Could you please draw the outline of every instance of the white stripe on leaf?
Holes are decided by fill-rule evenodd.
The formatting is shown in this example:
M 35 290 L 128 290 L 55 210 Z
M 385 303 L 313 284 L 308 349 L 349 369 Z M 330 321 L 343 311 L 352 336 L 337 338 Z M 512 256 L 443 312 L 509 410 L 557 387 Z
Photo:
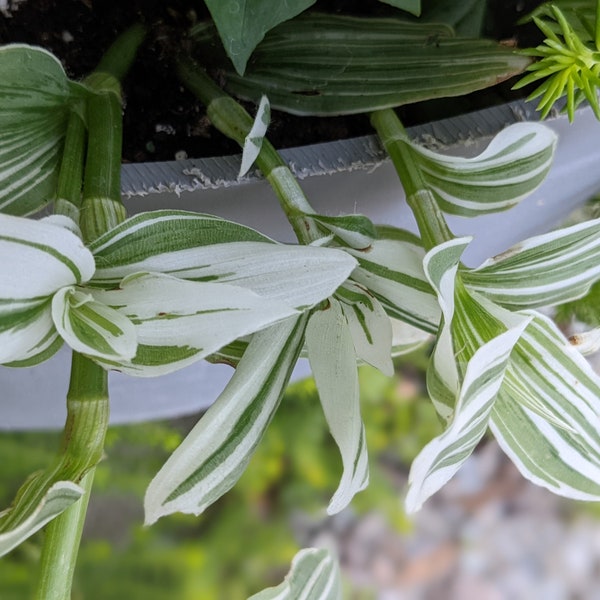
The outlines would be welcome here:
M 253 336 L 232 378 L 219 397 L 168 460 L 149 485 L 145 499 L 146 524 L 151 524 L 162 516 L 176 512 L 199 514 L 231 488 L 242 474 L 276 409 L 302 346 L 306 316 L 287 320 Z
M 141 273 L 124 279 L 119 290 L 96 290 L 92 292 L 97 300 L 113 308 L 134 323 L 138 342 L 141 347 L 153 348 L 155 352 L 139 353 L 133 361 L 115 361 L 111 366 L 132 375 L 143 376 L 153 376 L 173 371 L 207 356 L 236 339 L 260 330 L 297 313 L 295 309 L 280 301 L 261 296 L 248 289 L 237 286 L 218 283 L 205 283 L 183 280 L 167 275 L 152 273 Z
M 306 331 L 306 343 L 309 361 L 317 387 L 322 407 L 332 435 L 340 450 L 343 466 L 342 479 L 327 509 L 328 514 L 335 514 L 347 506 L 354 495 L 368 486 L 368 463 L 365 433 L 360 413 L 359 390 L 355 351 L 351 333 L 340 304 L 336 299 L 330 297 L 328 309 L 317 311 L 311 315 Z
M 129 319 L 109 306 L 95 300 L 91 294 L 74 287 L 65 287 L 54 295 L 52 302 L 52 317 L 57 330 L 61 336 L 73 350 L 91 357 L 117 361 L 129 361 L 135 356 L 137 347 L 137 338 L 136 329 Z
M 275 587 L 269 588 L 251 596 L 248 600 L 341 600 L 342 589 L 338 563 L 327 549 L 306 548 L 297 553 L 293 559 L 290 571 L 281 584 Z
M 242 177 L 248 172 L 258 156 L 262 147 L 262 143 L 270 122 L 270 105 L 267 97 L 263 95 L 260 100 L 256 116 L 251 129 L 245 139 L 243 147 L 242 158 L 238 178 Z

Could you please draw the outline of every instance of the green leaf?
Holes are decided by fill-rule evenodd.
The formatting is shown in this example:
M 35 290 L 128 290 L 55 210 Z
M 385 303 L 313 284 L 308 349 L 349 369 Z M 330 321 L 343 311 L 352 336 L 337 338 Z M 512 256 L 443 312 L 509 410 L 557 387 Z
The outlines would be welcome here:
M 356 356 L 351 333 L 340 303 L 334 298 L 329 298 L 327 308 L 313 313 L 309 320 L 306 330 L 306 343 L 309 361 L 319 394 L 320 401 L 332 435 L 340 450 L 343 466 L 343 474 L 339 485 L 327 509 L 328 514 L 334 514 L 344 509 L 350 502 L 355 494 L 364 489 L 368 484 L 369 474 L 365 432 L 360 413 L 360 404 Z
M 385 312 L 378 300 L 363 287 L 351 281 L 347 281 L 337 290 L 336 299 L 340 301 L 340 305 L 350 331 L 356 355 L 360 360 L 377 368 L 383 373 L 389 376 L 393 376 L 394 370 L 391 358 L 392 336 L 392 326 L 390 318 Z
M 0 325 L 0 364 L 10 364 L 16 366 L 28 366 L 49 358 L 61 346 L 51 316 L 50 300 L 53 294 L 64 287 L 85 282 L 94 273 L 94 261 L 92 255 L 84 246 L 80 238 L 67 229 L 74 224 L 68 219 L 45 219 L 38 221 L 0 214 Z
M 96 301 L 113 308 L 133 323 L 140 348 L 132 361 L 110 359 L 96 361 L 109 368 L 114 367 L 128 374 L 140 376 L 156 376 L 176 370 L 207 356 L 236 339 L 255 332 L 297 313 L 295 309 L 277 299 L 261 296 L 246 288 L 227 284 L 194 282 L 156 273 L 139 273 L 124 280 L 118 290 L 97 290 L 93 292 Z
M 421 0 L 380 0 L 380 1 L 410 13 L 418 17 L 421 13 Z
M 240 477 L 280 401 L 302 346 L 306 317 L 302 316 L 282 322 L 254 335 L 232 378 L 219 397 L 165 464 L 149 485 L 145 499 L 146 524 L 151 524 L 162 516 L 176 512 L 198 514 L 229 490 Z
M 486 149 L 479 155 L 473 158 L 449 156 L 434 152 L 411 143 L 410 148 L 428 189 L 433 193 L 442 210 L 448 213 L 467 217 L 506 210 L 530 194 L 541 184 L 550 169 L 558 137 L 551 129 L 538 123 L 516 123 L 498 133 Z
M 55 194 L 63 142 L 69 113 L 78 99 L 84 94 L 84 88 L 69 81 L 60 63 L 52 54 L 40 48 L 17 44 L 0 47 L 0 153 L 0 212 L 17 215 L 25 215 L 37 211 L 54 198 Z
M 316 0 L 292 0 L 274 3 L 269 0 L 205 0 L 219 32 L 224 48 L 240 76 L 244 74 L 247 62 L 254 49 L 263 38 L 265 33 L 277 25 L 294 17 L 312 5 Z
M 140 269 L 135 265 L 145 264 L 144 261 L 163 255 L 167 255 L 195 248 L 222 243 L 246 241 L 275 242 L 251 228 L 213 216 L 180 210 L 159 210 L 134 215 L 92 242 L 89 247 L 94 255 L 98 268 L 94 281 L 100 284 L 117 285 L 121 278 Z
M 454 38 L 452 28 L 442 24 L 408 22 L 398 19 L 372 19 L 320 14 L 312 14 L 299 17 L 274 29 L 256 49 L 243 78 L 224 63 L 216 63 L 223 72 L 226 88 L 234 95 L 257 102 L 263 94 L 267 95 L 273 108 L 296 114 L 327 115 L 362 113 L 437 98 L 458 96 L 494 85 L 523 71 L 532 61 L 495 42 L 487 40 Z M 211 41 L 199 40 L 200 45 Z
M 517 356 L 507 373 L 507 386 L 501 391 L 492 413 L 490 427 L 500 445 L 526 478 L 560 495 L 575 499 L 600 501 L 600 433 L 597 425 L 600 419 L 600 379 L 585 359 L 564 338 L 553 322 L 541 315 L 533 313 L 534 317 L 517 347 Z
M 379 301 L 389 316 L 406 322 L 431 333 L 437 332 L 440 316 L 440 310 L 434 292 L 426 278 L 422 263 L 425 253 L 417 237 L 402 230 L 388 227 L 379 229 L 379 239 L 375 240 L 370 247 L 362 251 L 350 249 L 345 250 L 359 261 L 359 266 L 352 272 L 352 280 L 367 288 Z
M 363 250 L 369 247 L 373 241 L 377 238 L 377 232 L 375 227 L 371 221 L 363 215 L 344 215 L 336 217 L 321 215 L 315 215 L 311 214 L 310 217 L 319 223 L 350 247 L 359 250 Z
M 327 549 L 320 549 L 310 548 L 304 549 L 297 553 L 292 562 L 291 569 L 282 583 L 278 586 L 266 589 L 252 596 L 247 600 L 342 600 L 342 588 L 338 564 Z
M 262 96 L 259 105 L 255 119 L 251 129 L 245 139 L 243 147 L 240 169 L 238 176 L 240 178 L 244 176 L 249 170 L 259 154 L 261 149 L 263 140 L 270 122 L 270 106 L 266 96 Z
M 0 557 L 16 547 L 69 507 L 83 495 L 83 488 L 69 481 L 60 481 L 53 484 L 47 491 L 37 506 L 33 507 L 17 521 L 11 524 L 10 529 L 0 529 Z
M 505 252 L 484 262 L 480 267 L 463 272 L 463 279 L 470 289 L 477 291 L 501 305 L 510 308 L 533 308 L 561 303 L 578 298 L 586 294 L 594 282 L 600 279 L 600 218 L 531 238 L 512 247 Z
M 430 342 L 433 338 L 431 334 L 397 319 L 390 318 L 392 329 L 392 348 L 391 353 L 392 357 L 399 356 L 410 353 L 420 348 L 425 344 Z
M 459 469 L 471 454 L 487 430 L 490 416 L 499 390 L 502 384 L 512 350 L 522 334 L 529 321 L 525 320 L 519 325 L 496 337 L 479 348 L 469 362 L 456 400 L 452 419 L 447 429 L 440 435 L 427 444 L 412 463 L 409 478 L 409 488 L 405 502 L 406 511 L 410 513 L 419 510 L 425 500 L 441 488 Z
M 137 347 L 137 338 L 136 329 L 130 320 L 112 308 L 94 300 L 92 294 L 71 286 L 63 288 L 56 293 L 52 300 L 52 317 L 57 330 L 61 336 L 69 345 L 72 349 L 87 356 L 117 361 L 129 361 L 135 356 Z

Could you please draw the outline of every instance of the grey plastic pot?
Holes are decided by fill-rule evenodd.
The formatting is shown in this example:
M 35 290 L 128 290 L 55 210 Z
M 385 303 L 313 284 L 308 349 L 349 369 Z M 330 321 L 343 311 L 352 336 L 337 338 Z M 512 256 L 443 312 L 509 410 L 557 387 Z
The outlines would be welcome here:
M 130 213 L 166 208 L 177 208 L 213 214 L 246 224 L 282 241 L 293 241 L 293 235 L 268 184 L 254 173 L 238 182 L 239 156 L 221 158 L 124 165 L 122 173 L 122 192 Z M 574 124 L 569 124 L 563 115 L 545 121 L 560 137 L 554 165 L 544 183 L 535 193 L 507 212 L 472 219 L 448 218 L 455 234 L 476 236 L 465 257 L 467 263 L 474 265 L 523 239 L 552 229 L 595 193 L 600 192 L 600 126 L 588 107 L 578 110 Z M 350 140 L 315 145 L 283 151 L 284 156 L 300 179 L 311 204 L 320 212 L 334 215 L 346 212 L 364 213 L 377 223 L 387 223 L 416 231 L 414 220 L 404 201 L 403 192 L 392 165 L 374 135 Z M 110 373 L 112 423 L 132 422 L 185 415 L 207 408 L 219 394 L 233 372 L 229 367 L 201 362 L 176 373 L 156 379 L 138 379 Z M 68 382 L 69 350 L 64 349 L 49 361 L 31 369 L 0 368 L 0 386 L 3 392 L 0 404 L 0 429 L 42 429 L 63 427 L 66 413 L 64 403 Z M 480 152 L 498 131 L 516 121 L 537 119 L 536 113 L 528 103 L 517 102 L 413 128 L 408 131 L 418 141 L 451 154 L 474 155 Z M 308 374 L 307 365 L 301 362 L 293 376 L 298 377 Z

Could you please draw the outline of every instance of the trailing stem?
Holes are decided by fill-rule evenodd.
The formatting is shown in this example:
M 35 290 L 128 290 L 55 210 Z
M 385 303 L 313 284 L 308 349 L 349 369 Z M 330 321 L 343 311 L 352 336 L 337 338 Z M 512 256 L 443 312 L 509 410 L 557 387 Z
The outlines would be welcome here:
M 202 67 L 186 56 L 182 55 L 177 58 L 177 72 L 184 85 L 190 89 L 206 107 L 208 116 L 212 124 L 225 135 L 234 140 L 242 147 L 253 123 L 252 117 L 238 103 L 215 84 Z M 299 184 L 287 165 L 269 141 L 265 137 L 256 163 L 273 188 L 288 219 L 300 243 L 308 244 L 317 239 L 322 238 L 323 234 L 314 219 L 309 218 L 311 214 L 315 214 Z
M 428 250 L 454 237 L 447 224 L 444 216 L 431 192 L 425 183 L 419 168 L 415 162 L 410 150 L 410 142 L 406 132 L 400 121 L 392 109 L 383 109 L 371 113 L 371 121 L 392 161 L 405 191 L 407 202 L 413 213 L 417 222 L 424 247 Z

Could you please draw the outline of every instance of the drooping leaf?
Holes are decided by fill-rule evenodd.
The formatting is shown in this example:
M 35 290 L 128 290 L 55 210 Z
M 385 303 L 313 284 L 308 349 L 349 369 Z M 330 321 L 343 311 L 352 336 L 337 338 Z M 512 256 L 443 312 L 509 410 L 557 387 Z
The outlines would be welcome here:
M 349 328 L 357 358 L 375 367 L 388 376 L 392 376 L 394 372 L 393 364 L 391 358 L 392 336 L 392 326 L 390 318 L 385 312 L 379 301 L 364 288 L 351 281 L 347 281 L 338 290 L 336 295 Z
M 468 287 L 479 292 L 505 307 L 519 309 L 554 305 L 583 296 L 600 277 L 600 219 L 595 219 L 525 240 L 503 253 L 484 262 L 480 267 L 463 272 L 463 278 Z
M 352 214 L 335 217 L 322 215 L 310 215 L 310 217 L 322 225 L 346 244 L 353 249 L 362 250 L 368 248 L 377 236 L 377 232 L 375 227 L 369 219 L 363 215 Z
M 243 146 L 242 159 L 238 176 L 240 179 L 249 171 L 259 154 L 261 149 L 263 140 L 270 122 L 270 106 L 266 96 L 262 96 L 260 100 L 256 116 L 251 129 L 246 138 Z
M 397 319 L 390 318 L 392 329 L 392 349 L 391 351 L 392 357 L 400 356 L 414 351 L 426 344 L 430 342 L 433 338 L 431 334 Z
M 291 569 L 281 584 L 275 587 L 269 588 L 251 596 L 248 600 L 341 600 L 342 589 L 338 564 L 327 549 L 307 548 L 297 553 L 292 562 Z
M 15 215 L 27 215 L 38 210 L 54 198 L 55 194 L 62 147 L 69 112 L 85 92 L 83 87 L 69 81 L 59 61 L 45 49 L 19 44 L 0 47 L 0 212 Z
M 425 253 L 417 237 L 400 229 L 387 227 L 378 229 L 380 238 L 375 240 L 369 248 L 361 251 L 350 249 L 345 250 L 359 261 L 359 266 L 352 272 L 352 279 L 369 290 L 379 301 L 390 316 L 406 322 L 431 333 L 437 332 L 440 316 L 440 310 L 434 292 L 425 275 L 423 268 L 423 260 Z
M 233 486 L 242 474 L 253 452 L 278 405 L 301 348 L 306 324 L 306 315 L 284 321 L 254 335 L 232 378 L 220 396 L 169 459 L 149 485 L 145 499 L 146 524 L 151 524 L 162 516 L 176 512 L 199 514 Z
M 268 96 L 272 107 L 296 114 L 327 115 L 362 113 L 430 99 L 461 95 L 493 85 L 523 71 L 530 63 L 530 59 L 516 54 L 510 49 L 490 40 L 454 38 L 452 28 L 442 24 L 409 22 L 398 19 L 370 19 L 334 15 L 312 14 L 299 17 L 274 29 L 256 49 L 243 78 L 224 63 L 217 64 L 223 73 L 226 88 L 236 96 L 257 101 L 263 93 Z M 206 26 L 196 31 L 202 39 L 198 43 L 212 44 Z
M 52 317 L 57 331 L 72 349 L 87 356 L 117 361 L 129 361 L 135 356 L 137 347 L 137 336 L 136 329 L 131 321 L 121 313 L 102 303 L 95 301 L 91 294 L 71 286 L 63 288 L 55 294 L 52 300 Z
M 0 515 L 0 556 L 9 552 L 40 529 L 47 523 L 64 511 L 81 497 L 84 490 L 79 486 L 69 481 L 60 481 L 53 484 L 47 491 L 40 502 L 18 520 L 12 522 L 10 528 L 6 529 L 2 527 L 2 515 Z
M 316 0 L 292 0 L 274 3 L 269 0 L 206 0 L 206 4 L 217 27 L 224 47 L 236 70 L 240 75 L 244 74 L 247 62 L 254 49 L 268 31 L 277 25 L 294 17 L 312 5 Z
M 84 282 L 91 277 L 94 271 L 94 261 L 92 255 L 84 246 L 80 238 L 63 226 L 60 220 L 44 220 L 38 221 L 0 214 L 0 316 L 0 364 L 9 364 L 13 366 L 29 366 L 47 359 L 61 346 L 52 320 L 50 304 L 52 295 L 63 287 Z
M 343 474 L 339 485 L 327 509 L 328 514 L 335 514 L 347 506 L 355 494 L 364 489 L 368 484 L 368 462 L 365 432 L 360 413 L 358 378 L 355 351 L 351 333 L 340 304 L 335 298 L 328 298 L 329 306 L 324 310 L 317 311 L 311 315 L 306 331 L 306 343 L 308 356 L 319 394 L 320 401 L 332 435 L 340 450 L 343 466 Z
M 97 360 L 102 364 L 135 376 L 156 376 L 176 370 L 203 358 L 238 338 L 260 330 L 297 313 L 295 309 L 280 300 L 261 296 L 246 288 L 225 284 L 188 281 L 157 273 L 140 273 L 126 278 L 118 290 L 96 290 L 93 295 L 97 301 L 114 309 L 134 324 L 138 343 L 138 352 L 133 360 Z
M 526 478 L 560 495 L 575 499 L 600 501 L 600 378 L 585 359 L 568 343 L 554 324 L 542 315 L 531 313 L 534 317 L 515 350 L 517 354 L 507 372 L 506 383 L 501 391 L 493 409 L 490 426 L 500 445 Z
M 470 216 L 506 210 L 534 191 L 542 183 L 550 168 L 558 137 L 550 128 L 538 123 L 516 123 L 499 132 L 486 149 L 476 157 L 468 158 L 444 155 L 411 143 L 410 148 L 428 188 L 432 191 L 440 206 L 445 212 L 462 216 Z
M 441 488 L 459 469 L 471 454 L 487 430 L 491 411 L 502 383 L 512 350 L 527 324 L 526 319 L 522 324 L 496 337 L 479 348 L 469 362 L 463 379 L 450 424 L 442 434 L 427 444 L 412 463 L 409 479 L 409 488 L 405 503 L 406 510 L 410 513 L 418 510 L 425 500 Z

